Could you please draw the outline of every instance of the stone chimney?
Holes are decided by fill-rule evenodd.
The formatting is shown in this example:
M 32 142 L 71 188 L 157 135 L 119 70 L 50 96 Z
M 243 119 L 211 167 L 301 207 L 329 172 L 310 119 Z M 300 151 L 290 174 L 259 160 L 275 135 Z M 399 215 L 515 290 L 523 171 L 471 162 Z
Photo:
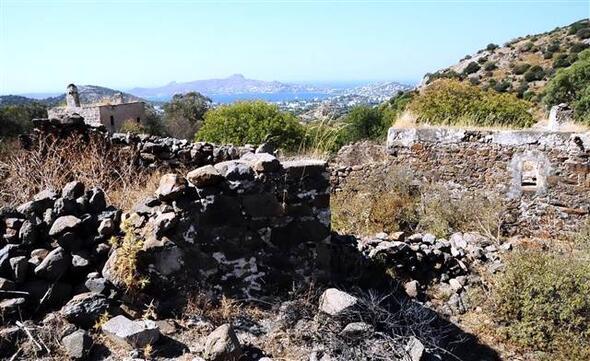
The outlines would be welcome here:
M 66 94 L 66 107 L 70 108 L 73 107 L 80 107 L 80 102 L 79 95 L 77 87 L 73 84 L 69 84 L 67 87 Z

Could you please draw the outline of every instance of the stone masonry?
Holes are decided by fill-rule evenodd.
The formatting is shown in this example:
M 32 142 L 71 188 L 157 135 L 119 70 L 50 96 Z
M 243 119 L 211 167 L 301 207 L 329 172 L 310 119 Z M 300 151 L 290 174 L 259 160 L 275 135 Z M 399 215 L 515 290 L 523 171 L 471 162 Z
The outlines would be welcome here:
M 520 235 L 547 236 L 563 235 L 577 230 L 581 223 L 587 219 L 590 207 L 590 133 L 549 132 L 539 131 L 475 131 L 442 128 L 400 129 L 391 128 L 388 133 L 387 150 L 391 157 L 391 163 L 408 167 L 414 172 L 416 178 L 432 182 L 437 181 L 458 184 L 468 190 L 484 190 L 501 195 L 509 205 Z

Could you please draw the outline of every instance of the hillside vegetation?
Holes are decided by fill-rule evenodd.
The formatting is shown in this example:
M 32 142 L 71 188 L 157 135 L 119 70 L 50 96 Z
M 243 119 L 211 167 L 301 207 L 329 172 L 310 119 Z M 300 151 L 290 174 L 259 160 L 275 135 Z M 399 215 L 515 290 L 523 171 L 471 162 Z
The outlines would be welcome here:
M 512 93 L 518 97 L 538 103 L 542 100 L 548 82 L 560 68 L 568 68 L 578 60 L 579 53 L 590 46 L 590 22 L 587 18 L 567 26 L 558 28 L 545 33 L 520 37 L 510 41 L 502 46 L 495 44 L 488 44 L 486 48 L 480 50 L 475 54 L 466 56 L 456 64 L 431 74 L 426 75 L 421 86 L 422 88 L 438 78 L 451 78 L 477 85 L 485 89 L 491 89 L 503 93 Z

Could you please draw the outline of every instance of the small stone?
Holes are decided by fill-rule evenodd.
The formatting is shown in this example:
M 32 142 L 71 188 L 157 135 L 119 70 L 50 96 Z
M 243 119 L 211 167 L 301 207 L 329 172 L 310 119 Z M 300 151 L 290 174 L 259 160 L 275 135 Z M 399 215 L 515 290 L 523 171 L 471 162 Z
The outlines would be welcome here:
M 224 178 L 214 166 L 210 165 L 206 165 L 192 171 L 187 174 L 187 178 L 189 182 L 199 188 L 202 188 L 218 184 L 224 180 Z
M 14 282 L 5 278 L 0 277 L 0 290 L 5 291 L 10 291 L 15 289 L 15 285 Z
M 423 361 L 425 358 L 425 348 L 421 341 L 416 338 L 417 337 L 411 336 L 406 348 L 407 351 L 411 361 Z
M 207 337 L 205 343 L 204 358 L 208 361 L 237 361 L 241 355 L 241 346 L 237 337 L 229 324 L 224 324 L 216 329 L 210 334 Z
M 357 305 L 359 299 L 347 293 L 334 288 L 327 289 L 321 296 L 319 303 L 319 309 L 323 312 L 332 316 L 337 316 L 341 314 L 345 311 L 350 309 Z
M 59 247 L 49 253 L 43 260 L 35 269 L 34 272 L 37 276 L 45 278 L 52 281 L 56 280 L 60 277 L 66 272 L 70 265 L 71 261 L 71 256 L 65 252 L 63 248 Z
M 27 261 L 27 257 L 23 256 L 14 257 L 9 259 L 10 266 L 12 271 L 13 279 L 16 283 L 20 283 L 24 282 L 26 278 L 29 265 Z
M 80 197 L 84 194 L 84 190 L 85 190 L 84 184 L 78 181 L 73 181 L 67 184 L 66 184 L 62 190 L 62 197 L 66 199 L 69 199 L 74 200 Z
M 121 344 L 130 346 L 133 348 L 141 348 L 154 343 L 160 338 L 160 332 L 155 322 L 150 320 L 137 320 L 133 321 L 120 314 L 106 322 L 102 327 L 102 331 L 110 338 L 114 341 Z
M 373 327 L 367 323 L 361 322 L 353 322 L 346 325 L 344 329 L 340 333 L 341 335 L 349 337 L 361 337 L 373 331 Z
M 158 189 L 156 190 L 156 194 L 160 199 L 167 200 L 171 200 L 177 198 L 184 193 L 187 187 L 187 182 L 185 178 L 177 174 L 168 173 L 170 174 L 166 174 L 161 178 Z
M 259 173 L 264 172 L 275 172 L 281 170 L 281 164 L 278 159 L 274 156 L 268 153 L 248 153 L 242 156 L 241 161 L 245 161 L 251 166 L 253 170 Z
M 113 220 L 109 218 L 107 218 L 102 220 L 97 230 L 98 230 L 98 234 L 104 237 L 106 237 L 111 236 L 114 232 L 115 228 L 115 224 Z
M 74 359 L 81 359 L 85 358 L 92 345 L 92 339 L 86 331 L 82 330 L 78 330 L 62 338 L 61 342 L 65 349 L 68 356 Z
M 88 327 L 93 326 L 97 319 L 105 312 L 109 309 L 109 302 L 104 295 L 88 292 L 74 296 L 67 304 L 63 306 L 60 312 L 69 322 L 84 327 Z
M 51 227 L 49 232 L 49 236 L 54 237 L 67 232 L 73 232 L 77 230 L 81 223 L 80 219 L 74 216 L 68 215 L 69 216 L 64 216 L 57 218 Z
M 419 288 L 420 286 L 418 281 L 414 280 L 404 284 L 404 288 L 406 293 L 409 297 L 415 298 L 418 296 L 419 292 Z

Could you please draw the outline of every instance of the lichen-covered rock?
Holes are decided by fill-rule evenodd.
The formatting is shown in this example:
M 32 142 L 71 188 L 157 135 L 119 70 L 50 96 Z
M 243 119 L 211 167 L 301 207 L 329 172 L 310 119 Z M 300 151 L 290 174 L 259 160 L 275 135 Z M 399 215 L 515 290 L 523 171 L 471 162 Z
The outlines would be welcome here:
M 239 341 L 232 328 L 229 324 L 224 324 L 216 329 L 210 334 L 207 336 L 205 344 L 204 357 L 207 361 L 238 361 L 242 353 Z
M 61 342 L 65 349 L 67 354 L 69 357 L 77 360 L 86 358 L 86 354 L 87 355 L 92 345 L 92 339 L 86 331 L 82 330 L 78 330 L 62 338 Z
M 91 292 L 84 293 L 74 296 L 67 304 L 63 306 L 60 312 L 66 320 L 74 324 L 83 327 L 88 327 L 93 325 L 99 317 L 109 309 L 109 302 L 104 295 Z
M 102 327 L 102 331 L 112 340 L 127 347 L 138 348 L 142 348 L 153 343 L 157 342 L 160 336 L 160 332 L 158 326 L 154 321 L 146 320 L 131 320 L 122 315 L 119 315 L 106 322 Z

